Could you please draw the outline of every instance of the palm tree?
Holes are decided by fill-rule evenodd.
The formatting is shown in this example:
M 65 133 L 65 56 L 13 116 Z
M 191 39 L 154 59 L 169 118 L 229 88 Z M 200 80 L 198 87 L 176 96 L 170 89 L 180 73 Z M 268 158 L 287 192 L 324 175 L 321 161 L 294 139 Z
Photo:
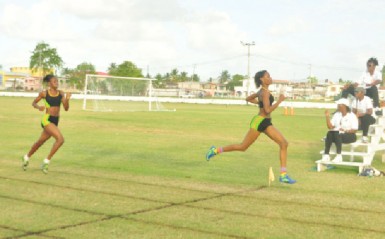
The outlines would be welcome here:
M 219 83 L 223 83 L 228 82 L 231 78 L 231 77 L 228 71 L 226 70 L 224 70 L 219 77 Z
M 170 79 L 172 82 L 176 82 L 179 81 L 179 77 L 178 73 L 179 73 L 177 69 L 173 69 L 170 74 Z
M 117 67 L 116 63 L 111 63 L 108 69 L 108 73 L 109 72 L 113 71 L 117 69 Z
M 180 81 L 184 82 L 189 80 L 188 73 L 183 71 L 184 72 L 181 72 L 179 77 L 180 79 Z

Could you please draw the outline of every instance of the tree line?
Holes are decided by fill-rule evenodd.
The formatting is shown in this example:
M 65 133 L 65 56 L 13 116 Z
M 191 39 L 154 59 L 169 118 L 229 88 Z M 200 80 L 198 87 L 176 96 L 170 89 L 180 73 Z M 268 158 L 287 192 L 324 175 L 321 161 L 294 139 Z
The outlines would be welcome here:
M 64 67 L 64 62 L 57 52 L 56 48 L 52 48 L 46 42 L 39 42 L 34 49 L 30 58 L 30 67 L 33 71 L 37 71 L 40 69 L 44 75 L 52 73 L 53 69 L 61 69 L 62 76 L 66 78 L 67 84 L 75 88 L 80 90 L 84 89 L 85 74 L 96 74 L 95 66 L 91 63 L 87 62 L 83 62 L 73 68 Z M 160 88 L 164 88 L 169 85 L 176 84 L 179 82 L 198 82 L 202 79 L 195 73 L 191 75 L 184 71 L 179 72 L 176 68 L 164 74 L 157 73 L 153 78 L 157 79 L 153 82 L 155 87 Z M 111 63 L 107 71 L 108 75 L 128 77 L 144 77 L 142 70 L 136 66 L 132 61 L 125 61 L 120 64 Z M 228 90 L 234 90 L 234 86 L 238 86 L 242 85 L 242 80 L 246 79 L 246 76 L 239 74 L 231 75 L 227 70 L 223 70 L 216 78 L 209 77 L 208 82 L 215 82 L 227 85 Z M 318 84 L 319 80 L 313 76 L 307 78 L 307 82 L 312 85 Z M 383 78 L 385 80 L 385 64 L 382 70 Z M 339 78 L 339 83 L 344 83 L 345 81 Z M 151 78 L 148 74 L 145 76 Z
M 84 89 L 85 79 L 85 74 L 96 74 L 95 66 L 89 62 L 83 62 L 79 64 L 74 68 L 65 67 L 62 59 L 55 48 L 50 47 L 50 45 L 44 42 L 39 42 L 34 49 L 30 58 L 30 67 L 34 72 L 41 71 L 43 75 L 53 73 L 54 69 L 61 69 L 61 75 L 66 79 L 66 83 L 75 88 L 80 90 Z M 153 83 L 156 88 L 164 88 L 171 84 L 176 84 L 179 82 L 200 82 L 202 78 L 197 74 L 190 75 L 184 71 L 179 72 L 179 70 L 175 68 L 169 72 L 162 74 L 158 73 L 153 78 L 157 79 Z M 111 63 L 107 69 L 107 73 L 114 76 L 133 77 L 152 77 L 149 75 L 144 75 L 141 69 L 136 66 L 132 61 L 125 61 L 120 64 L 115 63 Z M 210 78 L 208 82 L 215 82 L 227 85 L 229 89 L 233 90 L 235 85 L 242 85 L 242 81 L 246 77 L 240 74 L 231 75 L 227 70 L 223 70 L 216 79 Z

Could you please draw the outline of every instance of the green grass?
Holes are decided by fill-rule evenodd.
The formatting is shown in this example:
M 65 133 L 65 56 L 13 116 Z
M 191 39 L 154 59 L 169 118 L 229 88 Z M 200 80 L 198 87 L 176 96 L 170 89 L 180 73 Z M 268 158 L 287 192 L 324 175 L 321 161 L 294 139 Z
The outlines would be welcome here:
M 267 187 L 268 168 L 272 166 L 277 177 L 279 173 L 278 146 L 263 134 L 245 153 L 237 152 L 219 155 L 207 163 L 204 155 L 211 145 L 225 145 L 241 141 L 248 129 L 249 122 L 258 109 L 251 106 L 233 106 L 182 104 L 166 104 L 167 108 L 176 108 L 177 112 L 122 112 L 106 113 L 81 111 L 81 101 L 72 100 L 70 112 L 61 111 L 60 128 L 65 138 L 65 143 L 52 160 L 48 174 L 44 175 L 38 168 L 52 146 L 53 140 L 48 141 L 32 158 L 28 171 L 21 171 L 20 157 L 25 154 L 41 132 L 40 122 L 41 114 L 30 106 L 32 99 L 24 98 L 0 97 L 0 130 L 1 134 L 0 163 L 0 238 L 284 238 L 385 238 L 385 209 L 384 178 L 357 177 L 357 168 L 341 167 L 321 173 L 314 171 L 315 161 L 320 158 L 319 151 L 324 147 L 320 139 L 325 135 L 326 129 L 322 110 L 312 109 L 296 109 L 294 116 L 284 116 L 281 107 L 273 114 L 273 123 L 285 136 L 289 142 L 288 170 L 290 175 L 299 181 L 294 185 L 284 185 L 275 181 L 271 187 Z M 376 155 L 373 166 L 384 171 L 380 155 Z

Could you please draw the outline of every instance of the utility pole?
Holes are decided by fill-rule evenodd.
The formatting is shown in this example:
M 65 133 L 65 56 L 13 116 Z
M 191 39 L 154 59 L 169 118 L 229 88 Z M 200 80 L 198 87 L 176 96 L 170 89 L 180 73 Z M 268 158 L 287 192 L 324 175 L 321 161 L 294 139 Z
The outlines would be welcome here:
M 41 54 L 42 49 L 40 47 L 39 52 L 39 69 L 38 69 L 41 80 L 41 88 L 40 90 L 44 89 L 43 88 L 43 83 L 44 85 L 43 79 L 44 75 L 43 77 L 42 69 L 42 65 L 41 67 L 42 63 Z
M 191 81 L 194 81 L 195 72 L 196 66 L 196 64 L 193 64 L 193 70 L 191 78 Z
M 250 47 L 255 45 L 255 42 L 253 41 L 250 43 L 248 43 L 241 41 L 241 43 L 243 46 L 247 46 L 248 50 L 248 59 L 247 76 L 247 95 L 249 95 L 250 91 Z

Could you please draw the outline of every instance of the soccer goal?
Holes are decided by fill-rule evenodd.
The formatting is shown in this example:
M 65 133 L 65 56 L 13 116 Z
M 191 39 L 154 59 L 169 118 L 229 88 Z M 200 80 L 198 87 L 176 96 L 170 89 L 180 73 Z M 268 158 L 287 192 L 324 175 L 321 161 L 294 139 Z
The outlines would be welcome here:
M 175 109 L 171 110 L 168 109 L 161 104 L 154 92 L 152 84 L 153 79 L 149 78 L 125 77 L 98 75 L 93 75 L 87 74 L 85 80 L 83 110 L 100 111 L 175 111 Z

